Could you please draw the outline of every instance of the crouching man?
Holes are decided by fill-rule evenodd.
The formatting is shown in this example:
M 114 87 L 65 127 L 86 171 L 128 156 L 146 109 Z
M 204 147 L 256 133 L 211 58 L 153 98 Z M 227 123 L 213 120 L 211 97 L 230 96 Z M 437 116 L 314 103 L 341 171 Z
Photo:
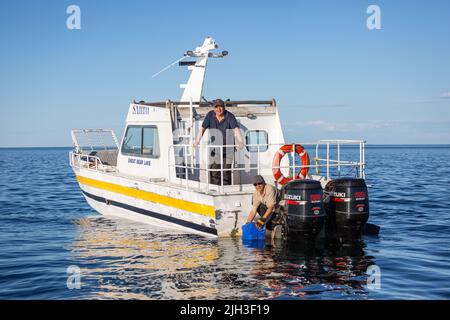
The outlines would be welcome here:
M 274 186 L 266 184 L 264 178 L 260 175 L 256 175 L 253 179 L 253 184 L 256 190 L 254 191 L 252 202 L 253 206 L 251 211 L 247 219 L 247 223 L 251 223 L 254 219 L 257 213 L 259 215 L 259 219 L 256 222 L 256 227 L 261 228 L 265 225 L 267 230 L 271 233 L 274 229 L 275 225 L 273 222 L 277 214 L 275 210 L 277 206 L 277 190 Z M 271 236 L 269 233 L 268 236 Z

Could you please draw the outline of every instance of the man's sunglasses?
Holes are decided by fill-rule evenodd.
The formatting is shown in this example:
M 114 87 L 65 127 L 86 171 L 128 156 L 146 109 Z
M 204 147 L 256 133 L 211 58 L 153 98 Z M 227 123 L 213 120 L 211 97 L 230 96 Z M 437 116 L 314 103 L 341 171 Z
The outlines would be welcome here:
M 256 188 L 257 185 L 263 185 L 265 183 L 257 183 L 253 184 Z

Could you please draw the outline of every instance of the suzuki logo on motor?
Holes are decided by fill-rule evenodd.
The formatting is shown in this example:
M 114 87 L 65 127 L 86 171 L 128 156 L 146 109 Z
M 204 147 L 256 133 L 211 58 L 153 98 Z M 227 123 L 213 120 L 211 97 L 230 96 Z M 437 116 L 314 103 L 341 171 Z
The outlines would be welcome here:
M 331 196 L 334 197 L 345 198 L 346 196 L 345 192 L 331 192 Z
M 299 195 L 292 195 L 286 194 L 284 198 L 286 199 L 284 200 L 294 200 L 299 201 L 301 200 L 301 196 Z

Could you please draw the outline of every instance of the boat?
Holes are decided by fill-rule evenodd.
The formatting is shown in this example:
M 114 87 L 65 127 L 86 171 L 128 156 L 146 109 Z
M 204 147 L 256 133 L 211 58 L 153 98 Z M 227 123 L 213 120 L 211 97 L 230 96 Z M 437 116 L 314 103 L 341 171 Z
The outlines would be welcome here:
M 244 147 L 239 149 L 237 144 L 213 144 L 207 130 L 199 147 L 193 147 L 193 142 L 206 115 L 212 109 L 211 102 L 203 96 L 203 90 L 208 61 L 228 57 L 228 51 L 218 51 L 218 43 L 208 36 L 201 45 L 192 50 L 186 51 L 181 59 L 177 61 L 179 66 L 188 68 L 190 75 L 186 84 L 180 85 L 184 90 L 179 101 L 166 100 L 153 102 L 133 101 L 129 104 L 124 133 L 120 142 L 112 129 L 73 129 L 71 133 L 74 148 L 70 153 L 70 163 L 82 193 L 90 206 L 102 215 L 128 219 L 151 226 L 215 238 L 242 235 L 242 228 L 252 207 L 252 195 L 255 189 L 251 182 L 255 175 L 262 175 L 267 182 L 275 185 L 282 195 L 279 206 L 285 209 L 287 215 L 299 215 L 318 220 L 320 229 L 329 215 L 326 210 L 338 210 L 329 203 L 344 203 L 347 207 L 347 215 L 360 216 L 357 234 L 368 219 L 368 195 L 364 188 L 365 170 L 365 140 L 321 140 L 313 142 L 289 143 L 285 141 L 277 103 L 275 99 L 257 100 L 238 100 L 225 99 L 226 109 L 235 115 L 245 141 Z M 214 148 L 222 155 L 226 148 L 231 148 L 233 155 L 231 166 L 226 167 L 221 159 L 217 168 L 211 168 L 211 152 Z M 350 203 L 354 208 L 352 196 L 339 191 L 339 178 L 344 181 L 344 187 L 353 190 L 352 183 L 356 181 L 356 191 L 363 202 L 353 209 L 349 208 Z M 220 183 L 211 183 L 211 172 L 220 172 Z M 311 194 L 311 201 L 302 199 L 300 193 L 317 192 L 321 195 Z M 224 174 L 231 171 L 231 184 L 224 183 Z M 348 160 L 344 157 L 345 149 L 357 158 Z M 345 170 L 355 176 L 345 179 L 341 178 Z

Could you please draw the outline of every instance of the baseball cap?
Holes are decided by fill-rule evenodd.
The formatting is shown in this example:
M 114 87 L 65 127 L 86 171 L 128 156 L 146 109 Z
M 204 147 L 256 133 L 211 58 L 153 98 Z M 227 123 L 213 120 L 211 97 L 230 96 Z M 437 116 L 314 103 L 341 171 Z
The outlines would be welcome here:
M 220 107 L 225 107 L 224 101 L 220 99 L 217 99 L 213 101 L 213 107 L 222 106 Z
M 253 183 L 254 185 L 264 183 L 265 185 L 265 181 L 264 178 L 260 175 L 255 175 L 253 178 Z

